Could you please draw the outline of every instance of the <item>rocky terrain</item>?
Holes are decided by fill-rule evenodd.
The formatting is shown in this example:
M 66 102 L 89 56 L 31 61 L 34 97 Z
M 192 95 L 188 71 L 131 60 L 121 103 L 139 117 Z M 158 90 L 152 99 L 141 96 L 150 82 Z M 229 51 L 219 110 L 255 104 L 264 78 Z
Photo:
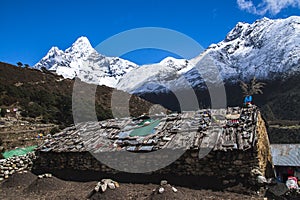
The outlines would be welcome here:
M 126 199 L 139 200 L 144 199 L 151 200 L 174 199 L 183 200 L 200 199 L 225 200 L 230 199 L 235 200 L 246 199 L 244 200 L 264 199 L 257 194 L 242 194 L 226 191 L 221 191 L 201 190 L 179 187 L 175 186 L 177 191 L 175 193 L 170 186 L 164 186 L 165 190 L 161 194 L 157 190 L 162 187 L 158 184 L 141 184 L 119 183 L 119 187 L 114 189 L 107 189 L 104 193 L 99 192 L 91 194 L 97 184 L 97 181 L 89 182 L 74 182 L 61 180 L 53 176 L 51 177 L 40 178 L 30 172 L 24 173 L 16 173 L 4 182 L 0 183 L 0 198 L 4 200 L 9 199 L 23 199 L 27 200 L 36 199 L 53 199 L 57 200 L 74 199 L 95 199 L 93 200 L 100 199 L 107 200 L 112 199 L 121 200 Z

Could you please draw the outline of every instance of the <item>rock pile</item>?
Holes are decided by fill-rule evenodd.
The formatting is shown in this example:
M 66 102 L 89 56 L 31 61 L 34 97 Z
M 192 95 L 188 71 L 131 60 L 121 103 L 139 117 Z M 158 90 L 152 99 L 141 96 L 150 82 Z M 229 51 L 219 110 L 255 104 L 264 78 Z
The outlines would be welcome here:
M 52 178 L 52 174 L 48 173 L 43 174 L 39 175 L 38 176 L 39 179 L 46 178 Z
M 167 199 L 186 199 L 186 198 L 182 192 L 183 191 L 179 191 L 174 187 L 169 184 L 168 183 L 166 180 L 162 180 L 160 184 L 157 188 L 152 191 L 152 194 L 151 194 L 149 199 L 156 199 L 160 200 Z
M 102 179 L 101 181 L 97 183 L 96 187 L 93 189 L 97 192 L 104 192 L 108 189 L 106 188 L 113 189 L 117 188 L 119 187 L 119 183 L 110 179 Z
M 102 179 L 101 181 L 97 183 L 95 187 L 90 193 L 88 196 L 88 200 L 90 198 L 96 193 L 101 192 L 99 193 L 104 193 L 108 188 L 112 190 L 113 190 L 120 187 L 119 183 L 115 181 L 114 181 L 111 179 Z
M 166 180 L 162 180 L 159 187 L 158 188 L 153 190 L 154 193 L 162 194 L 167 189 L 165 188 L 169 188 L 175 193 L 177 193 L 178 190 L 174 187 L 169 184 L 168 183 Z
M 32 152 L 26 155 L 22 156 L 16 156 L 9 158 L 0 160 L 0 181 L 2 181 L 10 176 L 15 173 L 18 172 L 25 170 L 31 170 L 31 169 L 33 165 L 33 160 L 37 158 L 36 157 L 34 153 Z

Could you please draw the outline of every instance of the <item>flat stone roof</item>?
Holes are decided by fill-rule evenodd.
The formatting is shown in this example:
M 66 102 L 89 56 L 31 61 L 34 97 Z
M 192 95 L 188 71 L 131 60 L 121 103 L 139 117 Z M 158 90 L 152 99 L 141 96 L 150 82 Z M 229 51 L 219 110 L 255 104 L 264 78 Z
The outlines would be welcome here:
M 258 108 L 254 106 L 249 108 L 231 107 L 226 109 L 189 111 L 180 113 L 176 113 L 167 115 L 143 116 L 136 118 L 111 119 L 103 121 L 81 123 L 75 126 L 67 128 L 47 139 L 44 144 L 38 147 L 38 151 L 45 152 L 80 152 L 91 151 L 95 153 L 102 152 L 118 151 L 145 152 L 155 151 L 161 149 L 176 149 L 180 148 L 193 149 L 208 148 L 221 151 L 240 150 L 244 151 L 253 147 L 256 138 L 255 129 Z

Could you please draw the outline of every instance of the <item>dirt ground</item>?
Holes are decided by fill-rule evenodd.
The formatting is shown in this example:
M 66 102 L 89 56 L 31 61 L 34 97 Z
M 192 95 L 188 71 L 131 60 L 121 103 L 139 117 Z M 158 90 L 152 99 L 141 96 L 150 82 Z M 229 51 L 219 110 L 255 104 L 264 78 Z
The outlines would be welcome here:
M 206 190 L 197 190 L 175 186 L 178 190 L 176 193 L 172 191 L 171 187 L 165 187 L 165 192 L 160 195 L 157 191 L 158 185 L 150 184 L 145 185 L 143 184 L 136 184 L 120 183 L 120 187 L 113 190 L 108 189 L 103 193 L 91 193 L 97 182 L 76 182 L 66 181 L 56 178 L 57 177 L 39 179 L 38 177 L 30 172 L 25 173 L 17 173 L 13 175 L 8 179 L 1 183 L 0 188 L 0 199 L 6 200 L 7 199 L 12 199 L 16 200 L 21 199 L 25 199 L 30 200 L 35 199 L 44 200 L 42 199 L 57 200 L 89 199 L 88 198 L 96 200 L 98 199 L 105 200 L 128 200 L 126 199 L 135 200 L 165 200 L 170 199 L 177 200 L 185 200 L 183 199 L 192 200 L 201 199 L 218 200 L 220 199 L 229 200 L 227 199 L 236 200 L 244 199 L 243 200 L 263 199 L 256 196 L 245 195 L 231 192 L 227 192 Z

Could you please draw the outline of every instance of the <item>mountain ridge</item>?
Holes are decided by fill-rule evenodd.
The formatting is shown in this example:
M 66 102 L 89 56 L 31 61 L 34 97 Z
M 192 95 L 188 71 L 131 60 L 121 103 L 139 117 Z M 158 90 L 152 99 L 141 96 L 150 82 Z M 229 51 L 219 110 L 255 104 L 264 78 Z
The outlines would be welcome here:
M 273 19 L 264 18 L 257 20 L 251 24 L 242 22 L 238 22 L 234 28 L 227 34 L 224 40 L 216 44 L 212 44 L 200 55 L 190 60 L 167 57 L 160 62 L 155 64 L 139 66 L 131 62 L 120 58 L 112 57 L 107 57 L 98 53 L 90 44 L 86 37 L 81 37 L 69 48 L 64 51 L 62 51 L 55 47 L 51 48 L 47 55 L 33 67 L 38 68 L 42 66 L 67 78 L 79 77 L 82 81 L 100 85 L 105 85 L 136 94 L 154 92 L 164 92 L 187 88 L 205 88 L 205 81 L 222 84 L 222 81 L 227 82 L 248 81 L 254 77 L 263 80 L 271 80 L 280 77 L 285 77 L 300 71 L 300 46 L 296 45 L 300 43 L 300 17 L 296 16 L 292 16 L 285 19 Z M 220 80 L 216 81 L 215 77 L 209 78 L 212 69 L 217 69 L 220 74 Z M 194 62 L 201 59 L 201 64 L 197 66 Z M 205 60 L 200 57 L 207 53 Z M 210 66 L 205 69 L 202 66 Z M 202 76 L 208 77 L 204 80 Z
M 216 44 L 211 45 L 201 54 L 195 58 L 186 61 L 189 63 L 195 63 L 195 60 L 200 60 L 200 65 L 196 65 L 182 74 L 178 73 L 174 70 L 169 76 L 165 74 L 166 80 L 158 80 L 155 78 L 149 79 L 142 84 L 131 86 L 131 89 L 123 88 L 122 85 L 127 85 L 132 82 L 128 77 L 138 76 L 142 77 L 141 73 L 134 73 L 136 69 L 127 74 L 123 84 L 117 86 L 117 88 L 133 93 L 168 92 L 168 88 L 172 88 L 171 91 L 189 87 L 196 88 L 205 88 L 206 80 L 216 85 L 214 77 L 210 78 L 209 73 L 214 74 L 211 70 L 218 69 L 221 79 L 217 82 L 222 84 L 227 82 L 236 83 L 240 80 L 247 81 L 255 77 L 261 80 L 274 80 L 279 77 L 285 78 L 295 73 L 300 71 L 300 45 L 296 45 L 300 43 L 300 17 L 293 16 L 285 19 L 272 20 L 267 18 L 260 19 L 251 24 L 239 22 L 226 36 L 224 40 Z M 165 85 L 167 88 L 158 87 L 158 85 Z M 205 70 L 202 66 L 210 66 Z M 205 81 L 200 74 L 207 78 Z M 177 78 L 169 80 L 171 76 Z M 207 60 L 201 59 L 201 55 Z M 175 72 L 178 76 L 173 76 Z

